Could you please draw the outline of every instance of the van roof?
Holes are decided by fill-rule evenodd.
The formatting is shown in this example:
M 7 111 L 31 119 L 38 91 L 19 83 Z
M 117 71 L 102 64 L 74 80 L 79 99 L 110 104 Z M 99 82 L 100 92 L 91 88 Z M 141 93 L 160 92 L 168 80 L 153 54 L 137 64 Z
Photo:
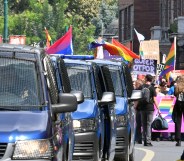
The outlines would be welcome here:
M 77 64 L 86 65 L 90 66 L 94 64 L 96 62 L 91 62 L 83 60 L 73 59 L 63 59 L 65 63 L 70 63 Z
M 0 56 L 13 57 L 21 58 L 27 60 L 36 60 L 35 54 L 38 55 L 44 54 L 45 53 L 44 49 L 34 47 L 26 45 L 9 44 L 8 44 L 2 43 L 4 44 L 0 44 Z M 15 55 L 17 54 L 19 53 L 19 55 Z M 21 56 L 20 54 L 21 52 Z
M 93 60 L 94 58 L 94 56 L 92 55 L 61 55 L 62 58 L 67 59 L 80 60 Z
M 93 59 L 95 60 L 90 60 L 88 61 L 94 62 L 98 64 L 105 64 L 119 66 L 126 65 L 124 62 L 116 60 L 112 60 L 98 59 Z

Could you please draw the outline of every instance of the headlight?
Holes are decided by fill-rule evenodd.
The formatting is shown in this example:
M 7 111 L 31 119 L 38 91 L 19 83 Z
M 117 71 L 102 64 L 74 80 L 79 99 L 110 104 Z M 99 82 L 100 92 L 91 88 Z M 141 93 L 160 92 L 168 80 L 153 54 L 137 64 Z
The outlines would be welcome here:
M 96 121 L 94 117 L 93 119 L 89 119 L 79 120 L 73 120 L 73 125 L 74 131 L 80 132 L 93 131 L 96 129 Z
M 117 122 L 117 127 L 126 126 L 127 126 L 128 120 L 128 115 L 118 115 L 116 116 Z
M 17 141 L 15 145 L 15 149 L 13 154 L 13 158 L 14 160 L 25 159 L 36 159 L 45 158 L 47 159 L 53 157 L 53 149 L 50 140 L 33 140 L 27 141 L 28 140 L 24 141 Z

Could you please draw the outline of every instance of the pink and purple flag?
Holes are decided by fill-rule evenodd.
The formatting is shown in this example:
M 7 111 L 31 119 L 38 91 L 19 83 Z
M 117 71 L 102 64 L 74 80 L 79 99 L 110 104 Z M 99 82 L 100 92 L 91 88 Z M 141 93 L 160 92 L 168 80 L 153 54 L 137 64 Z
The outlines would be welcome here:
M 57 40 L 54 44 L 49 47 L 46 51 L 48 54 L 60 54 L 69 55 L 73 55 L 73 51 L 72 36 L 72 27 L 71 25 L 69 29 L 64 36 Z

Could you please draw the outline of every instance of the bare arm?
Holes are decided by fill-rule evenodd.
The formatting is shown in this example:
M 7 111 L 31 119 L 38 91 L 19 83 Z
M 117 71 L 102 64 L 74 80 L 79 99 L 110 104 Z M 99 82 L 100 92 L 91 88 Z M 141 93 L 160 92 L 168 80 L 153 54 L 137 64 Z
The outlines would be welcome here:
M 155 96 L 154 98 L 154 103 L 156 107 L 158 110 L 159 112 L 160 110 L 159 109 L 158 102 Z

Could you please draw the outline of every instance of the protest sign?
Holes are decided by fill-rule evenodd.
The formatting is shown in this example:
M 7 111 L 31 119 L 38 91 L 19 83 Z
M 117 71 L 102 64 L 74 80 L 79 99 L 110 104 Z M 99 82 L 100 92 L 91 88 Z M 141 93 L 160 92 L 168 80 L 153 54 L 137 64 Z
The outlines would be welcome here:
M 140 74 L 144 75 L 149 74 L 153 75 L 154 76 L 156 75 L 157 67 L 157 60 L 145 59 L 135 59 L 134 62 L 134 64 L 132 68 L 132 73 L 135 74 L 139 75 Z
M 148 40 L 146 41 L 141 41 L 140 46 L 140 51 L 142 54 L 144 59 L 152 59 L 157 60 L 158 65 L 160 62 L 160 57 L 159 44 L 159 40 Z
M 157 64 L 157 75 L 159 76 L 162 71 L 163 70 L 165 65 L 163 64 Z

